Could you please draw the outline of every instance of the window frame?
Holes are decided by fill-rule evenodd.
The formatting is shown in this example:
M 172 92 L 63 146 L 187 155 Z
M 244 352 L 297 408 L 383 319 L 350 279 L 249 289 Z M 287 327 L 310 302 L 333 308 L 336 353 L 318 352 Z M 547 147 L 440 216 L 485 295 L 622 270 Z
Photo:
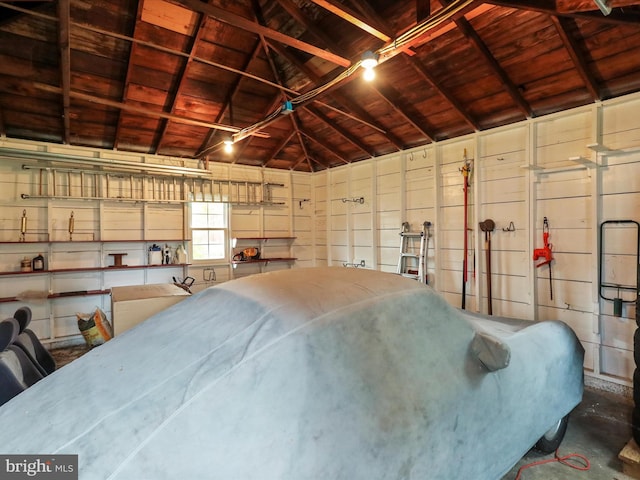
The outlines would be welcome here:
M 196 265 L 200 264 L 229 263 L 230 225 L 230 211 L 229 204 L 225 202 L 205 201 L 191 201 L 189 204 L 189 228 L 191 241 L 190 244 L 190 253 L 191 263 Z M 222 243 L 224 258 L 218 258 L 196 259 L 194 254 L 195 246 L 195 240 L 194 231 L 222 231 L 224 238 Z M 218 204 L 222 206 L 222 211 L 224 218 L 224 227 L 194 227 L 194 210 L 193 205 L 196 204 Z M 218 244 L 207 243 L 209 246 Z

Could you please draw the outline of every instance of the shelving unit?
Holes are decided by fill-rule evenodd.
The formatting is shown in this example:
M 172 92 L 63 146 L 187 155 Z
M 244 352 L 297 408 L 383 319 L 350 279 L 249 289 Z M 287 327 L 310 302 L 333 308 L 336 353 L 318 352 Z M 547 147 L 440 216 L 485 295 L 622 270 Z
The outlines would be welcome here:
M 138 261 L 145 256 L 147 245 L 160 244 L 183 244 L 191 240 L 173 239 L 171 240 L 81 240 L 73 241 L 69 240 L 49 241 L 8 241 L 0 242 L 0 249 L 4 246 L 16 247 L 27 246 L 20 252 L 14 252 L 16 258 L 22 256 L 28 257 L 41 253 L 45 253 L 45 261 L 46 269 L 33 271 L 9 270 L 0 271 L 0 278 L 32 276 L 48 276 L 48 294 L 37 298 L 37 300 L 52 299 L 80 296 L 99 295 L 110 295 L 110 289 L 105 286 L 104 277 L 100 280 L 101 288 L 93 289 L 53 292 L 51 286 L 53 276 L 76 273 L 99 272 L 108 272 L 126 270 L 155 269 L 162 268 L 181 268 L 183 276 L 190 263 L 150 264 L 146 263 L 133 265 L 106 265 L 105 259 L 112 254 L 105 251 L 105 245 L 126 244 L 137 244 L 144 245 L 138 252 Z M 52 268 L 51 261 L 55 266 L 54 256 L 72 252 L 54 251 L 54 246 L 59 245 L 78 246 L 91 244 L 99 245 L 97 249 L 85 251 L 101 258 L 98 264 L 88 266 Z M 23 301 L 20 295 L 0 297 L 0 303 Z M 19 262 L 14 262 L 17 266 Z
M 292 256 L 292 245 L 296 237 L 288 236 L 274 236 L 272 237 L 237 237 L 233 238 L 232 247 L 232 256 L 243 249 L 240 245 L 257 244 L 257 247 L 260 251 L 260 258 L 247 260 L 232 260 L 231 264 L 234 270 L 238 265 L 259 264 L 262 270 L 269 262 L 293 262 L 298 259 Z M 276 255 L 278 256 L 265 256 L 267 247 L 271 247 L 270 243 L 276 243 L 275 247 L 280 245 L 280 251 L 288 250 L 288 256 Z

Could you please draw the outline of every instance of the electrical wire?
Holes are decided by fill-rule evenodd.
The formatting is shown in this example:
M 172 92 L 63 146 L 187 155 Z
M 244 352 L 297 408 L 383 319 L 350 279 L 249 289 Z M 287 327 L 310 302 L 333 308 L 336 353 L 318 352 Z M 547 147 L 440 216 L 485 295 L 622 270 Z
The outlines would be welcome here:
M 586 471 L 590 470 L 590 462 L 584 455 L 573 453 L 560 457 L 558 454 L 558 449 L 554 453 L 554 458 L 534 462 L 521 466 L 517 473 L 515 480 L 521 480 L 521 475 L 524 470 L 532 467 L 554 462 L 558 462 L 564 465 L 566 465 L 574 469 L 582 471 Z M 569 460 L 576 459 L 580 460 L 582 464 Z
M 374 52 L 380 59 L 391 58 L 392 54 L 410 44 L 429 30 L 446 21 L 474 2 L 476 0 L 454 0 L 453 2 L 441 9 L 428 19 L 412 28 L 385 46 Z M 362 64 L 362 60 L 359 60 L 330 81 L 298 96 L 285 103 L 258 122 L 242 129 L 231 135 L 234 142 L 240 141 L 269 124 L 282 114 L 290 114 L 294 107 L 299 106 L 309 101 L 355 73 Z

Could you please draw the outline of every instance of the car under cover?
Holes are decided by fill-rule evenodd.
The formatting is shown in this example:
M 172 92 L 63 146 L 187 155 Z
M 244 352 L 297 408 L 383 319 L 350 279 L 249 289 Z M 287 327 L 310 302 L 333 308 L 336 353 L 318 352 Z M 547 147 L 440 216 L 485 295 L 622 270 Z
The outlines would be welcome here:
M 452 307 L 430 287 L 398 275 L 357 268 L 319 267 L 284 270 L 240 278 L 205 290 L 160 313 L 51 374 L 0 408 L 0 442 L 3 454 L 79 454 L 79 479 L 254 479 L 264 480 L 499 479 L 555 424 L 580 402 L 583 389 L 583 351 L 573 331 L 560 321 L 531 322 L 473 315 Z

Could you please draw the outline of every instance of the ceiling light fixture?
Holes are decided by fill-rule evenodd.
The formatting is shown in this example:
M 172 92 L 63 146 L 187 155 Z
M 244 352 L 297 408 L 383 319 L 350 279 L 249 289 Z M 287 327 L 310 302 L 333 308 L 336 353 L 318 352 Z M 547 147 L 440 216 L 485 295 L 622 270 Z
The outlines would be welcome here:
M 365 70 L 363 76 L 366 81 L 370 81 L 374 79 L 375 75 L 374 69 L 378 64 L 378 55 L 370 51 L 366 51 L 362 56 L 361 65 Z
M 224 151 L 229 154 L 233 152 L 233 146 L 234 142 L 232 137 L 228 138 L 223 141 L 224 145 Z
M 605 16 L 610 14 L 612 10 L 610 6 L 609 5 L 608 0 L 594 0 L 594 2 Z

